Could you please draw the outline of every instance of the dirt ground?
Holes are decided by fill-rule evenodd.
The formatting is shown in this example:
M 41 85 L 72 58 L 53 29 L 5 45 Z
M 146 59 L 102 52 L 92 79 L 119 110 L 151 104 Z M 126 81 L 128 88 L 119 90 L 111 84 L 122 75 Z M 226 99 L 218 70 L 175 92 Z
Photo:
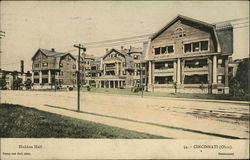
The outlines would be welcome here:
M 132 121 L 145 124 L 152 126 L 152 130 L 155 130 L 154 126 L 162 127 L 168 128 L 168 133 L 164 133 L 167 137 L 182 138 L 190 138 L 190 139 L 199 137 L 198 132 L 207 133 L 213 135 L 222 135 L 241 138 L 248 138 L 249 132 L 249 104 L 246 102 L 224 101 L 216 100 L 198 100 L 170 98 L 150 97 L 131 96 L 123 95 L 108 95 L 97 93 L 89 93 L 85 92 L 81 94 L 81 111 L 98 116 L 87 119 L 90 120 L 97 121 L 96 117 L 101 116 L 110 118 L 104 123 L 111 125 L 117 125 L 124 128 L 129 128 L 125 125 L 133 125 L 125 123 L 125 121 Z M 1 103 L 6 103 L 19 104 L 42 109 L 54 107 L 55 108 L 62 108 L 65 110 L 77 110 L 77 92 L 50 92 L 28 91 L 1 91 Z M 110 123 L 116 118 L 120 119 L 119 124 Z

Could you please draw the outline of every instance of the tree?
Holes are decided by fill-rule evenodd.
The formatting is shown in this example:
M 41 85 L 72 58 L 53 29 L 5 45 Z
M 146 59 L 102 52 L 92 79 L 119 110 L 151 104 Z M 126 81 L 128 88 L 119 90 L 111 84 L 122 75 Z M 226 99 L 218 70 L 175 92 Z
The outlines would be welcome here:
M 243 58 L 243 61 L 239 63 L 236 74 L 235 78 L 239 83 L 239 87 L 241 90 L 242 88 L 245 93 L 249 93 L 248 82 L 249 82 L 248 78 L 250 70 L 249 71 L 249 66 L 250 62 L 249 64 L 250 59 L 249 58 L 245 58 L 244 60 Z
M 33 82 L 29 79 L 27 79 L 24 84 L 27 90 L 31 89 L 32 83 Z
M 0 89 L 2 89 L 6 88 L 6 85 L 7 83 L 5 79 L 0 79 Z
M 13 83 L 13 89 L 16 90 L 20 89 L 22 83 L 22 79 L 20 78 L 18 78 L 14 80 Z
M 240 82 L 235 78 L 233 78 L 229 83 L 230 90 L 230 94 L 234 96 L 243 96 L 244 94 L 244 90 L 240 88 Z

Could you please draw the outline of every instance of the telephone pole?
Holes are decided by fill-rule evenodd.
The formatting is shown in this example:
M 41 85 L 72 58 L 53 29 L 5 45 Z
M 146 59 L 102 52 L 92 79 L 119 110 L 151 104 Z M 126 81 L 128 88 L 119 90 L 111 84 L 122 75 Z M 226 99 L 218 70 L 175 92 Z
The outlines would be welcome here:
M 74 47 L 78 48 L 78 63 L 77 78 L 77 110 L 79 113 L 80 109 L 80 65 L 81 61 L 80 60 L 81 58 L 80 54 L 82 49 L 84 53 L 86 50 L 85 46 L 84 48 L 83 45 L 79 44 L 80 45 L 74 45 Z

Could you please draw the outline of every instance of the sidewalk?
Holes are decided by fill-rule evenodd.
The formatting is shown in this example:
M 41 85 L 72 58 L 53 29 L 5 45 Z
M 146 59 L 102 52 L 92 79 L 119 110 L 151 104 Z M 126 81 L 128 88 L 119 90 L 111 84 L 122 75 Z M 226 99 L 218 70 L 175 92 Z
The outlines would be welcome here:
M 2 99 L 8 103 L 18 104 L 58 114 L 105 124 L 112 126 L 153 134 L 170 138 L 187 139 L 207 139 L 230 138 L 248 138 L 248 134 L 245 127 L 235 124 L 227 123 L 210 119 L 199 118 L 194 116 L 189 115 L 186 113 L 197 109 L 205 111 L 221 111 L 223 115 L 226 113 L 231 115 L 238 114 L 240 115 L 246 113 L 248 106 L 238 106 L 234 104 L 213 104 L 206 102 L 199 102 L 193 103 L 186 101 L 171 100 L 164 98 L 157 99 L 136 97 L 137 96 L 128 96 L 110 95 L 86 93 L 81 94 L 81 110 L 85 113 L 79 113 L 72 111 L 76 109 L 76 92 L 56 92 L 52 94 L 51 92 L 5 92 L 5 96 Z

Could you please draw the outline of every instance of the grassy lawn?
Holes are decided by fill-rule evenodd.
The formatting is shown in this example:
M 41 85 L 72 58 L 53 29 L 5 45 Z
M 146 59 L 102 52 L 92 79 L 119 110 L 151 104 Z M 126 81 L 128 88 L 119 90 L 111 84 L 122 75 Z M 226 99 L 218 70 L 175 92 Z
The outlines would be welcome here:
M 207 94 L 189 93 L 175 93 L 157 92 L 143 92 L 143 96 L 164 97 L 183 98 L 198 99 L 225 100 L 247 101 L 249 97 L 245 96 L 246 97 L 234 96 L 227 94 L 228 95 L 220 94 L 213 94 L 211 95 Z M 81 88 L 81 91 L 86 92 L 98 93 L 113 94 L 126 95 L 130 95 L 141 96 L 141 92 L 131 92 L 131 89 L 125 89 L 107 88 L 91 88 L 91 91 L 87 91 L 87 89 L 85 88 Z M 37 91 L 55 91 L 52 89 L 40 89 L 38 90 L 34 90 Z M 64 87 L 63 89 L 59 89 L 56 91 L 61 92 L 66 92 L 66 90 Z M 74 90 L 77 90 L 75 87 Z
M 163 97 L 183 98 L 198 99 L 205 99 L 224 100 L 243 100 L 247 101 L 248 99 L 248 97 L 235 97 L 228 94 L 227 95 L 221 94 L 213 94 L 211 95 L 207 94 L 189 93 L 175 93 L 157 92 L 143 92 L 143 96 Z M 141 96 L 141 92 L 131 92 L 131 89 L 124 89 L 106 88 L 91 88 L 91 91 L 89 92 L 98 93 L 116 94 L 123 95 L 130 95 Z M 87 92 L 87 90 L 88 89 L 84 88 L 81 90 Z
M 114 138 L 129 139 L 166 138 L 164 137 L 151 135 L 149 134 L 132 131 L 92 122 L 68 117 L 55 114 L 17 105 L 7 104 L 0 104 L 0 137 L 3 138 Z

